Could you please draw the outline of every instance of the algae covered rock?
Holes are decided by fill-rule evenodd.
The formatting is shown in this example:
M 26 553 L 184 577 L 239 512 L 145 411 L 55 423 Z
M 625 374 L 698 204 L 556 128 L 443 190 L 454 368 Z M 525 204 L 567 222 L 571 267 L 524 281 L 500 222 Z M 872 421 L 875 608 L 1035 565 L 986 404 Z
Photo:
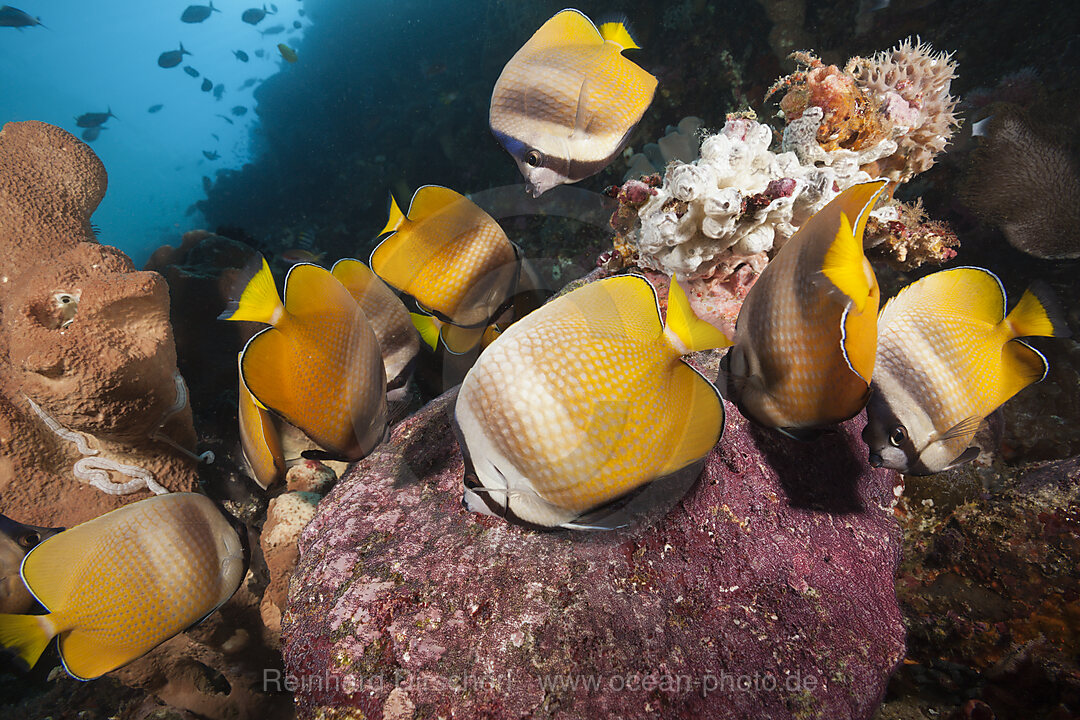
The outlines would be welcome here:
M 295 690 L 300 717 L 483 717 L 587 718 L 592 717 L 800 717 L 869 718 L 884 693 L 887 678 L 904 654 L 904 632 L 893 586 L 901 536 L 892 515 L 896 475 L 868 468 L 858 442 L 859 418 L 815 443 L 799 443 L 753 428 L 730 406 L 725 436 L 709 457 L 703 475 L 684 500 L 655 525 L 610 533 L 534 532 L 465 511 L 460 505 L 462 460 L 450 426 L 454 395 L 449 393 L 397 427 L 389 443 L 355 466 L 321 504 L 300 539 L 301 558 L 292 581 L 282 630 L 286 675 L 265 678 L 271 688 Z

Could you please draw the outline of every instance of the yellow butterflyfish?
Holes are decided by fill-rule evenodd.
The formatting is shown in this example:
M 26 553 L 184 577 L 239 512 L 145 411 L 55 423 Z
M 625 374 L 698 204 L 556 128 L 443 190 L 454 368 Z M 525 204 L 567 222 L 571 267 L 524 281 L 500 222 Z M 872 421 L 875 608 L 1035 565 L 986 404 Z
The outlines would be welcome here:
M 1036 286 L 1026 291 L 1012 311 L 1006 315 L 1006 295 L 998 278 L 986 269 L 963 267 L 933 273 L 908 286 L 886 304 L 879 317 L 878 360 L 863 438 L 869 447 L 871 464 L 917 475 L 931 474 L 974 459 L 979 453 L 972 440 L 984 418 L 1026 386 L 1045 377 L 1048 365 L 1042 354 L 1018 338 L 1030 336 L 1068 336 L 1066 322 L 1048 288 Z
M 874 366 L 879 289 L 873 270 L 862 251 L 862 238 L 869 211 L 887 183 L 875 181 L 849 187 L 803 224 L 771 260 L 746 297 L 737 319 L 734 346 L 726 361 L 729 392 L 745 415 L 761 424 L 795 435 L 852 417 L 865 406 Z
M 43 615 L 0 615 L 0 644 L 14 650 L 29 667 L 34 665 L 53 637 L 59 637 L 59 652 L 65 668 L 75 678 L 86 680 L 98 677 L 131 662 L 206 617 L 232 597 L 246 573 L 248 559 L 239 533 L 209 497 L 194 493 L 168 493 L 130 504 L 46 539 L 27 553 L 20 572 L 27 587 L 48 612 Z
M 689 313 L 669 310 L 667 327 L 662 323 L 656 294 L 647 279 L 631 274 L 597 281 L 557 298 L 508 327 L 482 353 L 461 384 L 454 415 L 467 461 L 464 502 L 468 508 L 536 527 L 609 528 L 622 517 L 604 511 L 660 477 L 668 477 L 700 462 L 722 435 L 724 405 L 714 385 L 680 359 L 687 352 L 729 345 L 726 336 Z M 671 296 L 677 298 L 683 291 L 672 281 Z M 669 309 L 679 303 L 669 298 Z
M 582 12 L 567 8 L 546 21 L 505 66 L 493 89 L 488 122 L 497 140 L 513 157 L 535 198 L 556 185 L 577 182 L 602 170 L 616 157 L 652 101 L 657 84 L 656 78 L 622 55 L 623 50 L 638 48 L 623 23 L 606 23 L 598 29 Z

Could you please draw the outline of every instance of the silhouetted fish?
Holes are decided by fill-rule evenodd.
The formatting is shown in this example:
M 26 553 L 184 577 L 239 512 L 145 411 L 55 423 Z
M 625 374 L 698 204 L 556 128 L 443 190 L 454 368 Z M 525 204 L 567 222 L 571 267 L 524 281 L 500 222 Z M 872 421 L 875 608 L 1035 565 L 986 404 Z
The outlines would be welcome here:
M 237 50 L 232 52 L 237 59 L 243 62 L 249 62 L 249 56 L 243 50 Z
M 265 52 L 262 48 L 258 49 L 254 52 L 255 56 L 261 58 L 265 56 Z
M 255 84 L 259 80 L 256 78 L 248 78 L 240 87 L 241 90 L 250 87 Z
M 108 129 L 102 126 L 95 126 L 84 129 L 81 135 L 84 141 L 91 142 L 95 140 L 99 137 L 101 130 Z
M 206 159 L 211 160 L 216 160 L 221 156 L 215 151 L 212 152 L 204 150 L 202 153 Z
M 285 29 L 284 25 L 275 25 L 261 32 L 262 35 L 273 35 L 282 33 Z
M 186 73 L 192 77 L 196 78 L 200 76 L 200 72 L 190 66 L 185 66 L 183 69 L 185 73 Z
M 292 26 L 296 29 L 300 29 L 302 27 L 302 23 L 299 21 L 294 21 Z
M 234 124 L 232 119 L 227 116 L 223 114 L 216 114 L 216 116 L 221 118 L 223 119 L 231 125 Z
M 247 109 L 245 106 L 240 105 L 234 106 L 231 110 L 232 114 L 236 116 L 242 116 L 247 113 Z
M 21 10 L 6 5 L 0 6 L 0 27 L 14 27 L 20 29 L 24 27 L 40 26 L 45 27 L 42 23 L 40 17 L 33 17 Z
M 152 114 L 160 111 L 164 106 L 163 104 L 155 104 L 148 108 L 147 112 Z
M 204 79 L 200 89 L 204 92 L 208 92 L 211 91 L 213 87 L 213 83 L 208 79 Z
M 266 7 L 264 4 L 261 9 L 257 8 L 249 8 L 243 12 L 241 18 L 243 22 L 253 25 L 257 24 L 263 20 L 267 13 Z
M 290 63 L 295 63 L 298 58 L 295 51 L 287 45 L 279 43 L 277 47 L 278 47 L 280 53 L 285 60 Z
M 187 7 L 182 14 L 181 21 L 187 23 L 198 23 L 202 22 L 209 17 L 212 12 L 221 12 L 217 8 L 213 8 L 212 0 L 207 6 L 201 5 L 192 5 Z
M 180 64 L 182 60 L 183 55 L 191 55 L 180 42 L 180 50 L 167 51 L 160 54 L 158 60 L 158 65 L 163 68 L 171 68 Z
M 76 125 L 81 128 L 94 128 L 102 125 L 111 117 L 116 117 L 111 111 L 111 106 L 106 113 L 86 113 L 80 116 L 76 120 Z
M 220 83 L 213 88 L 213 94 L 216 100 L 220 100 L 224 94 L 225 88 L 224 84 Z

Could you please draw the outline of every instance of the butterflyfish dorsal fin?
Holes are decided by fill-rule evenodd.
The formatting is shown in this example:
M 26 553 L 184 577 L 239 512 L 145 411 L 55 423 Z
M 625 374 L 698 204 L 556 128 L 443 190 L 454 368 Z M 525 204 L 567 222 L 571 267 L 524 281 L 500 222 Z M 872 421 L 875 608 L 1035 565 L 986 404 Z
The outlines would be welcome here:
M 379 236 L 399 230 L 407 221 L 407 219 L 396 202 L 397 201 L 391 193 L 390 198 L 389 218 L 383 229 L 378 234 Z
M 408 213 L 408 219 L 415 224 L 454 207 L 457 203 L 471 202 L 461 194 L 449 188 L 433 185 L 428 185 L 417 189 L 412 199 Z
M 689 303 L 687 296 L 675 277 L 671 277 L 669 288 L 666 324 L 686 349 L 682 354 L 715 348 L 731 347 L 732 342 L 725 334 L 710 324 L 697 317 Z
M 832 285 L 851 301 L 859 314 L 863 311 L 876 280 L 863 252 L 862 239 L 867 213 L 878 194 L 885 185 L 883 181 L 852 186 L 835 198 L 817 215 L 812 219 L 814 232 L 832 233 L 832 237 L 825 254 L 821 270 Z
M 600 23 L 598 30 L 605 41 L 611 42 L 619 46 L 621 50 L 634 49 L 640 49 L 640 47 L 633 38 L 624 20 L 612 21 Z
M 337 260 L 331 269 L 331 273 L 350 293 L 358 303 L 362 304 L 361 299 L 369 290 L 376 277 L 372 271 L 363 263 L 350 257 Z
M 925 313 L 953 318 L 983 326 L 997 326 L 1005 316 L 1005 292 L 1000 280 L 990 271 L 975 267 L 958 267 L 934 273 L 902 289 L 882 310 L 882 320 L 887 322 L 898 307 L 903 309 L 904 313 L 910 315 Z
M 643 277 L 636 275 L 622 275 L 586 285 L 576 290 L 569 296 L 573 301 L 552 306 L 552 311 L 564 314 L 575 313 L 586 319 L 592 338 L 624 337 L 636 342 L 654 342 L 663 331 L 656 294 L 651 284 Z
M 604 40 L 599 31 L 589 18 L 579 11 L 572 9 L 567 9 L 559 12 L 542 25 L 523 47 L 521 51 L 537 51 L 567 45 L 602 45 Z
M 286 278 L 284 307 L 288 313 L 296 317 L 333 312 L 347 312 L 357 306 L 356 301 L 343 284 L 326 269 L 316 265 L 301 262 L 291 268 Z
M 235 284 L 240 290 L 238 297 L 229 303 L 225 311 L 220 315 L 218 319 L 238 321 L 251 321 L 269 324 L 274 324 L 280 316 L 282 305 L 273 277 L 265 257 L 260 255 L 259 260 L 247 264 Z
M 725 421 L 724 405 L 718 390 L 709 380 L 684 362 L 678 362 L 673 370 L 670 397 L 679 404 L 682 427 L 672 435 L 675 443 L 658 474 L 662 476 L 673 473 L 702 458 L 709 452 L 722 435 Z
M 423 341 L 433 350 L 437 350 L 441 323 L 431 315 L 416 313 L 410 313 L 410 317 L 414 326 L 419 333 Z
M 1026 290 L 1017 304 L 1005 319 L 1011 333 L 1016 337 L 1042 336 L 1049 337 L 1069 337 L 1070 331 L 1061 308 L 1049 287 L 1045 283 L 1037 282 Z

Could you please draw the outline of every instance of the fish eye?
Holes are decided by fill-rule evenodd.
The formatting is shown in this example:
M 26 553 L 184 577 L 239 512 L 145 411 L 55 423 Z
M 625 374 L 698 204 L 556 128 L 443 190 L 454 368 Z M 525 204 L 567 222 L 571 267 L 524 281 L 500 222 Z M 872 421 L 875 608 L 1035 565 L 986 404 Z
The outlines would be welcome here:
M 30 531 L 19 536 L 18 541 L 19 545 L 25 548 L 31 548 L 37 545 L 40 541 L 40 535 L 35 531 Z
M 895 427 L 890 433 L 889 438 L 889 442 L 894 446 L 898 447 L 904 443 L 908 438 L 908 434 L 904 426 L 900 425 Z
M 543 158 L 540 152 L 534 149 L 527 154 L 525 160 L 528 165 L 532 167 L 539 167 L 542 163 Z

